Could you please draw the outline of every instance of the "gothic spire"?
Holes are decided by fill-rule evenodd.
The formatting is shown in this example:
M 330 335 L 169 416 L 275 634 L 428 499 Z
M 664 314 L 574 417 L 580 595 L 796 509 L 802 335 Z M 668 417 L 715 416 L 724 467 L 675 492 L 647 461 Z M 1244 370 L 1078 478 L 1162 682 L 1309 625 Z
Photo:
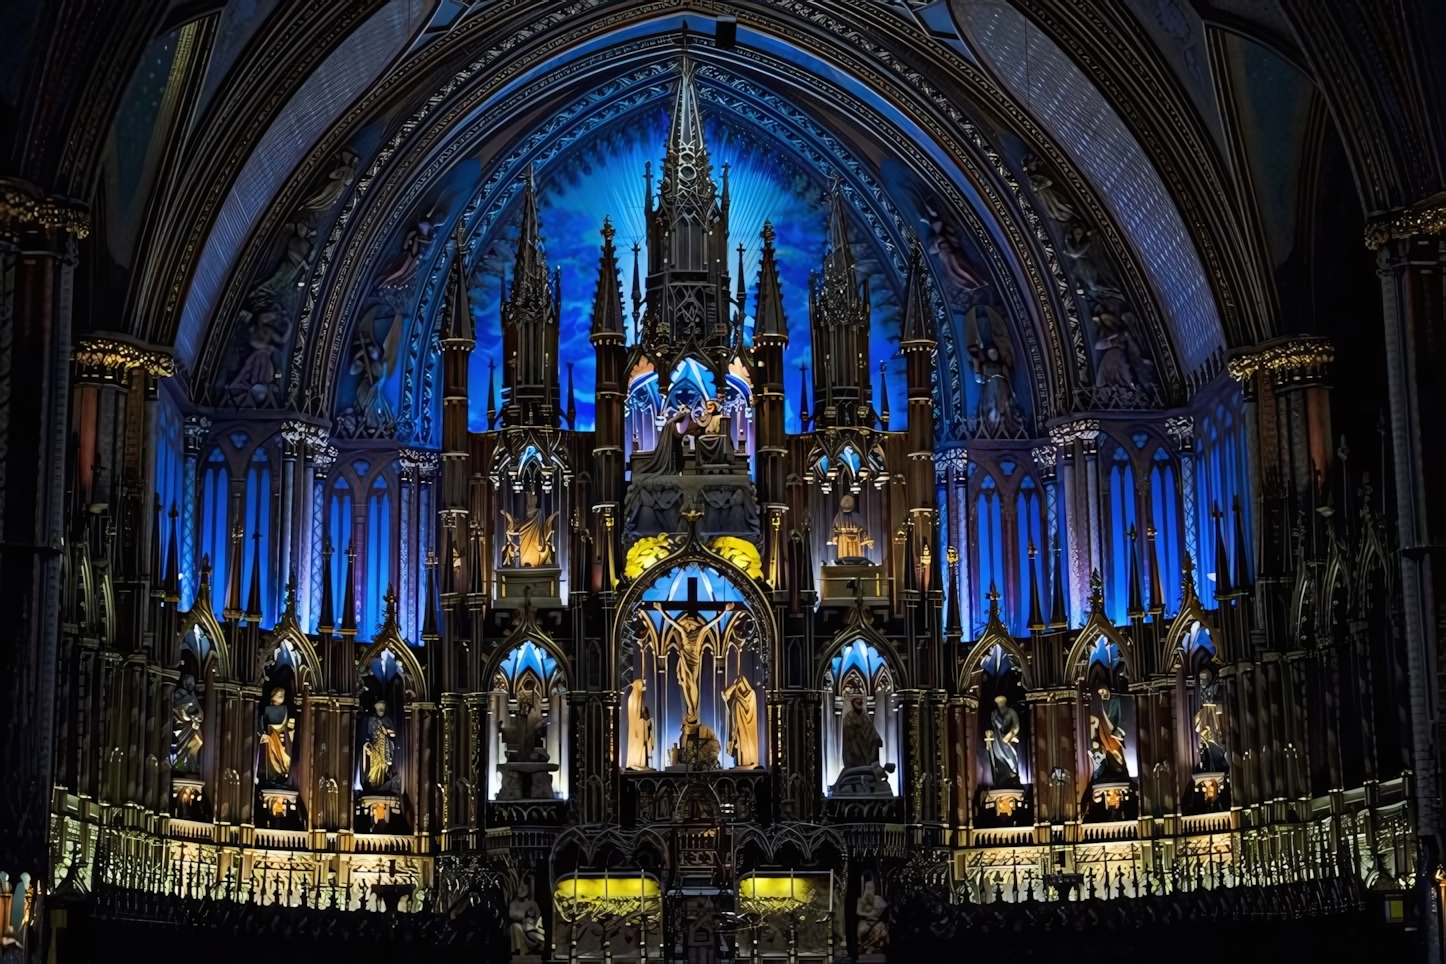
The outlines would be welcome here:
M 788 330 L 783 308 L 781 288 L 775 258 L 773 243 L 775 235 L 771 222 L 765 222 L 761 235 L 763 244 L 760 262 L 754 337 L 755 344 L 770 339 L 777 339 L 786 345 L 788 337 Z M 742 249 L 740 245 L 740 288 L 742 284 Z
M 357 630 L 355 598 L 355 565 L 356 553 L 354 544 L 349 544 L 346 554 L 347 560 L 342 604 L 343 608 L 343 615 L 340 633 L 344 636 L 355 637 Z
M 334 631 L 334 610 L 332 588 L 333 572 L 332 565 L 333 547 L 328 539 L 323 544 L 322 552 L 323 564 L 323 573 L 319 620 L 317 629 L 319 633 L 330 634 Z
M 518 300 L 522 288 L 530 283 L 546 285 L 547 271 L 544 252 L 542 247 L 536 197 L 534 167 L 529 163 L 525 176 L 522 222 L 520 228 L 513 280 L 512 300 Z
M 601 232 L 604 240 L 599 266 L 593 313 L 592 336 L 614 336 L 619 339 L 625 335 L 622 296 L 614 240 L 616 232 L 609 217 L 605 218 Z M 640 297 L 637 291 L 636 245 L 634 245 L 634 286 L 635 318 L 636 314 L 636 304 Z
M 832 183 L 829 196 L 828 240 L 824 263 L 824 278 L 826 286 L 831 282 L 846 284 L 850 290 L 856 290 L 857 286 L 854 260 L 848 238 L 848 222 L 846 204 L 841 185 L 841 180 L 836 177 Z
M 1214 526 L 1216 585 L 1214 594 L 1217 599 L 1230 596 L 1232 590 L 1230 575 L 1230 561 L 1221 527 L 1221 519 L 1225 516 L 1216 502 L 1212 507 L 1211 515 L 1214 521 Z
M 174 604 L 180 601 L 178 537 L 178 517 L 179 513 L 175 501 L 170 506 L 169 517 L 171 525 L 167 549 L 167 558 L 165 574 L 163 582 L 166 601 Z
M 456 249 L 449 277 L 448 286 L 446 340 L 456 342 L 464 342 L 469 349 L 475 344 L 474 328 L 467 291 L 466 272 L 466 248 L 462 224 L 459 219 L 455 237 Z
M 1032 539 L 1028 543 L 1029 587 L 1030 600 L 1029 605 L 1028 627 L 1031 632 L 1039 632 L 1044 630 L 1045 626 L 1042 614 L 1038 587 L 1037 564 L 1036 560 L 1037 549 Z
M 926 285 L 924 260 L 922 246 L 916 237 L 912 243 L 908 273 L 904 323 L 902 327 L 901 348 L 913 343 L 927 343 L 932 346 L 935 341 L 932 334 L 933 326 L 931 321 L 930 302 Z
M 1139 570 L 1139 557 L 1137 531 L 1135 525 L 1131 524 L 1127 533 L 1130 550 L 1129 559 L 1127 613 L 1130 618 L 1139 618 L 1145 615 Z
M 633 325 L 634 340 L 639 337 L 638 327 L 642 302 L 641 276 L 639 265 L 640 244 L 636 242 L 632 245 L 633 264 L 631 300 L 631 318 Z
M 710 200 L 715 189 L 711 179 L 711 165 L 703 131 L 703 124 L 694 83 L 694 70 L 687 48 L 688 31 L 685 24 L 679 66 L 680 79 L 674 98 L 664 174 L 665 194 L 675 194 L 679 189 L 696 184 Z M 670 196 L 664 199 L 670 203 L 674 198 Z
M 251 572 L 246 610 L 246 617 L 249 621 L 259 624 L 262 615 L 261 608 L 261 595 L 260 582 L 261 562 L 260 543 L 261 533 L 257 531 L 253 533 L 253 548 Z
M 1245 535 L 1243 515 L 1239 496 L 1237 493 L 1233 498 L 1232 506 L 1234 534 L 1234 558 L 1233 577 L 1231 583 L 1237 594 L 1246 594 L 1249 588 L 1249 574 L 1247 566 L 1248 553 Z
M 1069 611 L 1065 608 L 1064 599 L 1064 554 L 1059 545 L 1059 534 L 1055 532 L 1054 543 L 1054 601 L 1050 604 L 1049 615 L 1049 629 L 1069 629 Z
M 737 290 L 736 299 L 736 315 L 740 329 L 745 315 L 746 291 L 744 261 L 745 247 L 740 243 L 737 248 L 738 260 Z

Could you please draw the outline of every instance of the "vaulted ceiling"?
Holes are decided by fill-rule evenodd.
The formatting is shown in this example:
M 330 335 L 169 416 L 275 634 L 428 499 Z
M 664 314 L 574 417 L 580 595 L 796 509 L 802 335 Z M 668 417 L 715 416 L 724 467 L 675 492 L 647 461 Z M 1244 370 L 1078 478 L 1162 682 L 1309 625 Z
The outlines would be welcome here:
M 524 169 L 534 166 L 544 194 L 625 176 L 609 160 L 645 156 L 675 80 L 685 33 L 721 161 L 756 167 L 757 222 L 779 205 L 805 219 L 837 177 L 853 210 L 855 247 L 869 275 L 886 332 L 913 237 L 929 246 L 941 340 L 941 405 L 955 436 L 966 434 L 968 349 L 991 317 L 1014 362 L 1014 384 L 1039 432 L 1049 419 L 1091 406 L 1102 337 L 1100 291 L 1127 319 L 1158 406 L 1178 405 L 1218 370 L 1226 350 L 1275 335 L 1282 311 L 1265 207 L 1250 190 L 1249 124 L 1266 121 L 1231 106 L 1231 65 L 1252 56 L 1300 87 L 1301 117 L 1377 117 L 1381 110 L 1310 79 L 1324 61 L 1359 71 L 1371 47 L 1343 43 L 1344 14 L 1302 50 L 1292 30 L 1321 12 L 1293 2 L 1188 5 L 1172 0 L 953 0 L 935 3 L 792 0 L 728 4 L 418 0 L 236 0 L 223 4 L 152 3 L 127 12 L 17 5 L 39 24 L 30 40 L 73 38 L 40 72 L 54 81 L 16 97 L 17 168 L 52 192 L 89 200 L 96 220 L 93 289 L 83 325 L 173 347 L 195 403 L 292 409 L 329 419 L 344 399 L 359 326 L 395 314 L 401 407 L 416 409 L 445 268 L 460 237 L 480 315 L 489 312 Z M 1361 151 L 1346 137 L 1364 204 L 1410 202 L 1440 174 L 1404 173 L 1396 157 L 1432 156 L 1429 143 Z M 280 385 L 266 400 L 228 395 L 242 360 L 259 339 L 275 343 Z M 751 273 L 761 224 L 734 222 Z M 590 296 L 596 275 L 580 269 L 565 284 Z M 643 198 L 641 170 L 615 196 Z M 599 201 L 599 212 L 626 221 L 625 203 Z M 362 340 L 389 337 L 384 320 Z

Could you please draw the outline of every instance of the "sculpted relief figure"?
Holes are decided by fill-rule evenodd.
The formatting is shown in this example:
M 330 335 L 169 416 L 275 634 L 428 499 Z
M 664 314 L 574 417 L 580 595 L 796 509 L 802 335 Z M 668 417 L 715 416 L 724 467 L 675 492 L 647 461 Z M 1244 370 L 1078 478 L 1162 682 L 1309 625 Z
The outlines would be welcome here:
M 991 728 L 986 731 L 985 738 L 988 749 L 994 788 L 1016 788 L 1020 786 L 1019 736 L 1021 725 L 1018 713 L 1009 705 L 1007 697 L 1001 694 L 994 698 L 995 705 L 990 718 Z
M 757 694 L 746 677 L 740 675 L 734 682 L 722 692 L 728 709 L 729 728 L 726 752 L 733 757 L 737 768 L 755 768 L 759 766 L 757 713 L 758 705 Z
M 545 930 L 541 920 L 541 909 L 532 896 L 529 880 L 518 880 L 508 908 L 510 947 L 514 958 L 537 955 L 541 950 L 545 941 Z
M 1193 719 L 1199 750 L 1199 772 L 1222 773 L 1228 768 L 1228 759 L 1224 742 L 1223 723 L 1224 715 L 1219 694 L 1220 685 L 1213 667 L 1206 665 L 1201 668 L 1197 678 L 1199 707 Z
M 628 741 L 626 764 L 627 769 L 651 769 L 654 744 L 653 722 L 645 698 L 646 684 L 643 679 L 635 679 L 629 685 L 627 701 Z
M 877 891 L 876 883 L 872 877 L 865 877 L 862 885 L 861 892 L 856 904 L 858 953 L 861 960 L 868 956 L 881 954 L 889 943 L 888 925 L 885 919 L 888 903 Z
M 364 725 L 365 742 L 363 746 L 363 787 L 367 790 L 377 792 L 395 792 L 396 776 L 395 760 L 397 731 L 395 725 L 388 715 L 385 701 L 379 700 L 374 704 L 374 714 L 367 718 Z
M 839 509 L 833 520 L 831 537 L 828 544 L 836 546 L 836 562 L 841 565 L 857 565 L 870 563 L 864 550 L 875 545 L 861 515 L 855 511 L 856 503 L 855 497 L 846 493 L 840 498 Z
M 1122 725 L 1123 713 L 1120 698 L 1112 694 L 1110 687 L 1101 685 L 1098 689 L 1098 709 L 1093 712 L 1090 719 L 1091 737 L 1091 753 L 1095 761 L 1092 780 L 1110 782 L 1130 780 L 1125 755 L 1125 732 Z
M 269 704 L 262 710 L 261 759 L 261 783 L 273 786 L 284 786 L 288 783 L 292 759 L 291 750 L 295 727 L 295 721 L 285 704 L 286 691 L 279 686 L 270 693 Z
M 705 621 L 697 613 L 687 612 L 677 619 L 665 610 L 661 611 L 664 622 L 664 649 L 673 648 L 678 652 L 677 677 L 684 705 L 684 718 L 681 725 L 679 747 L 684 763 L 702 769 L 716 769 L 719 764 L 720 745 L 718 739 L 709 726 L 702 724 L 699 719 L 701 666 L 703 650 L 710 641 L 718 651 L 718 627 L 727 613 L 735 608 L 730 601 L 713 619 Z
M 199 755 L 203 742 L 201 731 L 204 714 L 195 692 L 195 682 L 192 676 L 184 675 L 173 694 L 171 763 L 173 774 L 194 774 L 199 772 Z
M 879 764 L 882 740 L 866 707 L 865 696 L 856 695 L 849 698 L 849 708 L 844 714 L 842 730 L 842 759 L 845 770 Z
M 530 491 L 526 496 L 526 514 L 521 520 L 504 511 L 506 540 L 503 551 L 503 566 L 532 567 L 549 566 L 554 563 L 555 553 L 553 546 L 554 529 L 558 513 L 554 512 L 544 520 L 541 514 L 536 493 Z

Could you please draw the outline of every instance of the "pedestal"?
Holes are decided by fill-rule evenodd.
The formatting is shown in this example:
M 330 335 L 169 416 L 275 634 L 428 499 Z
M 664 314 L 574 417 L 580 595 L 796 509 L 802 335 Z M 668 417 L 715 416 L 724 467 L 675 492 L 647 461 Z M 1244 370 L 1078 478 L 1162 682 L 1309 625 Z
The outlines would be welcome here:
M 259 791 L 263 809 L 274 819 L 280 819 L 296 812 L 299 795 L 298 791 L 287 788 L 263 788 Z
M 883 766 L 876 764 L 844 769 L 830 789 L 830 797 L 836 797 L 887 799 L 894 799 L 894 794 L 888 782 L 888 774 L 894 771 L 893 763 Z
M 385 825 L 395 817 L 400 817 L 402 810 L 402 802 L 399 796 L 388 794 L 365 794 L 358 799 L 358 808 L 364 812 L 372 821 L 374 831 L 380 832 Z
M 559 770 L 559 765 L 547 762 L 509 762 L 498 765 L 503 777 L 497 800 L 532 800 L 551 801 L 555 799 L 552 774 Z
M 997 788 L 987 791 L 985 802 L 985 808 L 994 810 L 997 816 L 1001 818 L 1008 818 L 1012 816 L 1017 808 L 1023 805 L 1026 796 L 1022 789 L 1014 788 Z
M 538 608 L 561 606 L 560 591 L 561 568 L 557 567 L 521 567 L 497 570 L 497 608 L 521 608 L 530 601 L 531 606 Z

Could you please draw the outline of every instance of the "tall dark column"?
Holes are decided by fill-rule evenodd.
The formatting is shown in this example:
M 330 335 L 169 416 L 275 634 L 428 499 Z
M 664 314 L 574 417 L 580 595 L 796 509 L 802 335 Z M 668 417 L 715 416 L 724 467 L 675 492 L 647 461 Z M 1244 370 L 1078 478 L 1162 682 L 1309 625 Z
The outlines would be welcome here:
M 73 269 L 76 262 L 75 241 L 89 233 L 88 216 L 46 197 L 26 182 L 0 179 L 0 611 L 6 613 L 0 633 L 0 736 L 7 773 L 0 790 L 0 866 L 15 878 L 24 871 L 39 880 L 46 871 L 48 814 L 53 762 L 53 725 L 59 627 L 63 496 Z
M 1431 425 L 1446 408 L 1446 300 L 1442 288 L 1446 247 L 1439 234 L 1446 225 L 1446 208 L 1437 207 L 1434 215 L 1419 211 L 1372 230 L 1371 243 L 1377 249 L 1383 301 L 1390 405 L 1390 438 L 1394 464 L 1403 620 L 1407 643 L 1418 831 L 1428 851 L 1422 870 L 1427 875 L 1443 857 L 1440 752 L 1441 708 L 1446 686 L 1439 675 L 1438 638 L 1443 612 L 1441 594 L 1446 575 L 1442 543 L 1446 536 L 1446 502 L 1440 495 L 1446 482 L 1446 452 L 1440 444 L 1440 429 Z

